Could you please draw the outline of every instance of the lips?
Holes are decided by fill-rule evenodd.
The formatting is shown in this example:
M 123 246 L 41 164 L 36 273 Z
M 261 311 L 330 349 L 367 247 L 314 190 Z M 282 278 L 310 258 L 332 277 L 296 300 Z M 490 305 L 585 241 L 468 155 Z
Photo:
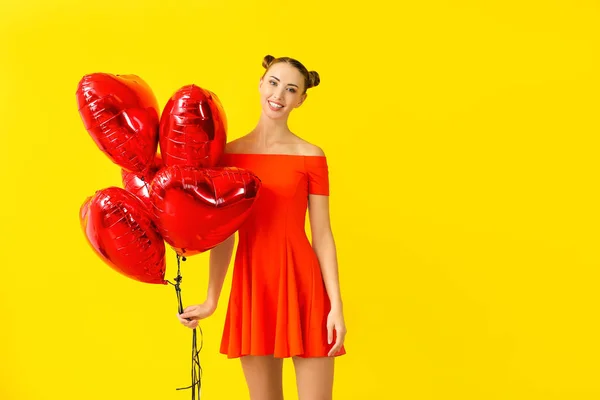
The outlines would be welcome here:
M 281 110 L 283 107 L 283 105 L 279 103 L 272 101 L 268 101 L 268 104 L 271 109 L 275 111 Z

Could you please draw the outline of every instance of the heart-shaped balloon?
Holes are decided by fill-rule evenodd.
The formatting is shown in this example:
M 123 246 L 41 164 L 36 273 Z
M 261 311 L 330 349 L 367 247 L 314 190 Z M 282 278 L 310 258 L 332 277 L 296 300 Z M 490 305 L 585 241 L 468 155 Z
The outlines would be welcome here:
M 166 269 L 165 254 L 165 244 L 152 221 L 150 213 L 141 201 L 132 194 L 121 188 L 115 187 L 111 187 L 97 191 L 93 196 L 86 199 L 80 209 L 80 222 L 88 242 L 101 259 L 116 271 L 128 277 L 144 283 L 159 284 L 168 284 L 164 278 Z
M 160 121 L 160 137 L 159 142 L 160 150 L 165 166 L 180 165 L 186 165 L 196 167 L 212 167 L 216 166 L 224 150 L 227 139 L 226 135 L 227 127 L 226 116 L 220 101 L 214 93 L 194 85 L 187 85 L 176 91 L 168 101 L 163 110 Z
M 101 151 L 105 153 L 111 161 L 123 168 L 136 173 L 144 172 L 152 163 L 158 147 L 159 123 L 160 111 L 157 100 L 150 87 L 139 77 L 135 75 L 116 75 L 105 73 L 94 73 L 85 76 L 80 80 L 76 93 L 79 112 L 85 128 Z
M 135 195 L 137 197 L 146 205 L 149 211 L 151 211 L 152 207 L 149 196 L 150 185 L 156 173 L 164 166 L 162 160 L 161 156 L 157 154 L 153 163 L 144 173 L 136 173 L 122 169 L 121 174 L 122 182 L 124 189 Z
M 150 196 L 159 232 L 166 242 L 180 255 L 189 256 L 206 251 L 216 246 L 237 231 L 249 214 L 261 188 L 261 183 L 258 177 L 249 171 L 234 167 L 225 167 L 205 169 L 176 165 L 164 168 L 157 173 L 151 185 Z

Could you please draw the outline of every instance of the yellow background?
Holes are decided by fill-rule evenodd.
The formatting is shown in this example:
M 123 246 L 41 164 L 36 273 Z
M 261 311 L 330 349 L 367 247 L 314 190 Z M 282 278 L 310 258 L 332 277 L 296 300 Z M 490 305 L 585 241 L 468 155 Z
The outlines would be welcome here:
M 296 57 L 321 74 L 322 85 L 310 91 L 307 103 L 291 116 L 291 129 L 324 149 L 330 162 L 332 219 L 338 249 L 346 319 L 348 355 L 337 360 L 336 399 L 485 400 L 600 399 L 600 331 L 597 320 L 600 223 L 598 181 L 600 6 L 596 1 L 405 1 L 369 1 L 356 4 L 307 0 L 298 2 L 218 1 L 53 1 L 17 0 L 0 5 L 0 262 L 3 276 L 0 293 L 0 399 L 187 399 L 190 391 L 176 392 L 174 388 L 189 385 L 191 332 L 177 322 L 174 288 L 139 284 L 112 271 L 90 250 L 79 227 L 78 210 L 84 199 L 98 189 L 120 184 L 119 170 L 94 145 L 77 114 L 75 92 L 79 78 L 90 72 L 135 73 L 150 83 L 162 107 L 175 89 L 192 82 L 215 92 L 222 100 L 229 122 L 229 140 L 252 129 L 259 115 L 257 86 L 264 54 Z M 217 314 L 202 324 L 206 340 L 201 356 L 204 373 L 203 399 L 244 399 L 247 393 L 239 362 L 218 354 L 231 270 Z M 184 264 L 183 298 L 186 306 L 204 300 L 208 256 L 200 254 Z M 296 399 L 292 363 L 285 363 L 286 398 Z M 175 277 L 174 253 L 169 249 L 167 278 Z

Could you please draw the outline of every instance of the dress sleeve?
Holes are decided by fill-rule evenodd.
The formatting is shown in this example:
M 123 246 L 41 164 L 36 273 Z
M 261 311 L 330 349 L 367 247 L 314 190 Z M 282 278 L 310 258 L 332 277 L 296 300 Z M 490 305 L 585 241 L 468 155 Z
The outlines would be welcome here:
M 307 156 L 305 159 L 305 165 L 308 178 L 308 194 L 324 195 L 329 196 L 329 174 L 327 161 L 324 156 Z

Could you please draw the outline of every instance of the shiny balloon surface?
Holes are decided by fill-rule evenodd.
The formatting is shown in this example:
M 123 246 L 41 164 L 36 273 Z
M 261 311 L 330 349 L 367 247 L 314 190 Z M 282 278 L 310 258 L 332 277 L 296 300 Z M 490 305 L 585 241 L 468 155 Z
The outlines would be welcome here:
M 127 170 L 138 173 L 144 172 L 153 162 L 158 146 L 160 111 L 157 100 L 149 86 L 139 77 L 135 75 L 116 75 L 105 73 L 94 73 L 85 76 L 80 80 L 76 93 L 79 113 L 85 128 L 100 150 L 114 163 Z
M 148 210 L 152 209 L 149 196 L 150 184 L 155 175 L 163 166 L 162 160 L 160 155 L 156 155 L 153 165 L 143 173 L 136 173 L 128 171 L 124 169 L 121 170 L 121 177 L 124 190 L 125 189 L 137 197 L 147 206 Z
M 227 139 L 226 135 L 227 125 L 226 116 L 220 101 L 214 93 L 194 85 L 187 85 L 177 90 L 168 101 L 162 112 L 160 122 L 160 138 L 159 142 L 160 150 L 165 166 L 180 165 L 186 165 L 196 167 L 212 167 L 216 166 L 224 150 Z
M 139 199 L 124 189 L 116 187 L 110 187 L 98 191 L 84 202 L 80 209 L 80 223 L 89 244 L 105 263 L 118 272 L 130 278 L 141 282 L 155 284 L 167 284 L 164 278 L 166 269 L 165 254 L 165 244 L 152 221 L 150 213 Z
M 206 251 L 216 246 L 237 231 L 249 214 L 261 188 L 261 183 L 258 177 L 248 171 L 236 167 L 204 168 L 200 169 L 188 166 L 175 166 L 164 168 L 157 173 L 151 185 L 150 196 L 158 229 L 163 238 L 178 254 L 188 256 Z

